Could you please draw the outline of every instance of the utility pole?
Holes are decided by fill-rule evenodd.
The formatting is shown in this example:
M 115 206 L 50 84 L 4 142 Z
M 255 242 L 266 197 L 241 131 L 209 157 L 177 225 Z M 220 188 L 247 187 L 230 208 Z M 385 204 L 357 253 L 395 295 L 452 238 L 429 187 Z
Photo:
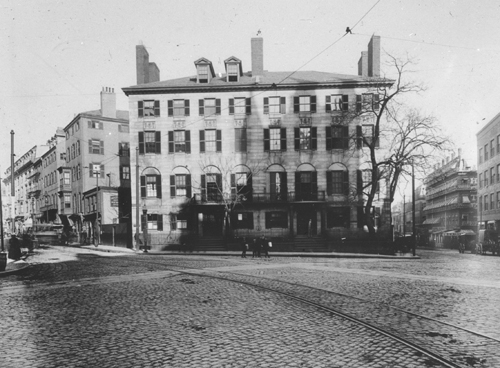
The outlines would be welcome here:
M 416 254 L 416 233 L 415 212 L 415 182 L 414 167 L 414 163 L 412 159 L 412 230 L 413 236 L 412 234 L 413 252 L 413 256 L 417 255 Z
M 10 135 L 11 133 L 11 214 L 12 230 L 12 234 L 15 234 L 15 202 L 14 171 L 14 155 L 15 157 L 14 150 L 14 130 L 11 130 Z
M 139 147 L 136 147 L 136 223 L 135 244 L 135 249 L 139 251 L 139 236 L 140 216 L 139 202 L 140 194 L 140 188 L 139 161 Z
M 96 209 L 95 230 L 96 232 L 95 237 L 95 241 L 94 245 L 97 247 L 99 245 L 100 241 L 100 236 L 99 215 L 99 185 L 98 178 L 99 180 L 100 171 L 94 170 L 93 171 L 96 178 Z
M 5 252 L 4 243 L 4 236 L 3 213 L 2 198 L 1 179 L 0 177 L 0 223 L 1 229 L 0 227 L 1 245 L 1 252 L 3 253 Z

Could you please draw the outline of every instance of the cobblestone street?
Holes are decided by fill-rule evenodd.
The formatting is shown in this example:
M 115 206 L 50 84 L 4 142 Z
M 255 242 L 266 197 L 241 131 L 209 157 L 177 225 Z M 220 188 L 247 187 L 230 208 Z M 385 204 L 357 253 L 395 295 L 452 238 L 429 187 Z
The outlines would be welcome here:
M 27 260 L 33 265 L 19 274 L 0 278 L 1 344 L 4 355 L 2 367 L 441 367 L 445 365 L 413 348 L 371 328 L 373 326 L 445 358 L 460 367 L 500 367 L 500 317 L 497 310 L 500 300 L 500 257 L 483 256 L 447 251 L 420 251 L 421 260 L 375 259 L 343 259 L 274 257 L 269 260 L 233 257 L 214 257 L 195 255 L 155 255 L 110 253 L 65 247 L 50 247 L 39 250 Z M 353 320 L 293 298 L 300 298 L 345 314 Z

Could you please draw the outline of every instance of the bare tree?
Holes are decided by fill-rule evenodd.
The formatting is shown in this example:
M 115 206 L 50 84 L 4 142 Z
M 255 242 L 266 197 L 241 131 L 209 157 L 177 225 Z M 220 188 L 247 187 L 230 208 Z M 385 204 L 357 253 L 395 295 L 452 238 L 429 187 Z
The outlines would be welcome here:
M 358 116 L 362 119 L 366 119 L 374 125 L 372 135 L 362 133 L 359 144 L 366 148 L 363 152 L 362 159 L 371 172 L 371 179 L 363 183 L 363 193 L 366 199 L 364 203 L 364 219 L 370 234 L 375 236 L 375 225 L 371 210 L 381 182 L 386 182 L 386 198 L 391 204 L 394 200 L 394 196 L 401 176 L 409 173 L 410 164 L 422 170 L 430 166 L 429 159 L 434 151 L 446 149 L 448 140 L 444 138 L 435 118 L 431 116 L 424 115 L 417 110 L 407 108 L 404 103 L 404 97 L 409 94 L 418 94 L 426 90 L 423 86 L 407 79 L 412 61 L 408 59 L 402 60 L 388 54 L 390 60 L 389 65 L 397 73 L 393 84 L 388 86 L 387 79 L 383 78 L 378 86 L 371 91 L 374 98 L 361 101 L 362 105 Z

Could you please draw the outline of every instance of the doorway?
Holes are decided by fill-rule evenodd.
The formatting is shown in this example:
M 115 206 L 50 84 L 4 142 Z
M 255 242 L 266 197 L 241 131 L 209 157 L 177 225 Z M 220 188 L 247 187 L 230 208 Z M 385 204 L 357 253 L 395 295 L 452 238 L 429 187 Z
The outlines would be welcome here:
M 317 221 L 316 210 L 304 208 L 297 211 L 297 235 L 302 236 L 317 236 Z

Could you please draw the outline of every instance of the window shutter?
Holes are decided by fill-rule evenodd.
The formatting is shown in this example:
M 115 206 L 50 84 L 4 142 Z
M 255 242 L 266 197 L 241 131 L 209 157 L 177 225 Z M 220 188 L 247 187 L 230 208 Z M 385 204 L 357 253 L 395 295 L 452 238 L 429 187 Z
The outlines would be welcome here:
M 332 128 L 330 126 L 326 126 L 328 127 L 325 127 L 326 145 L 326 149 L 327 151 L 332 150 L 332 131 L 331 133 Z
M 229 115 L 233 115 L 234 113 L 234 99 L 229 99 Z
M 365 221 L 364 214 L 364 210 L 363 206 L 358 206 L 357 209 L 357 227 L 359 228 L 363 228 Z
M 296 150 L 300 150 L 300 128 L 294 128 L 294 149 Z
M 349 96 L 347 95 L 342 95 L 342 110 L 344 111 L 348 111 L 349 109 Z
M 317 183 L 317 171 L 313 171 L 312 173 L 311 171 L 311 187 L 312 185 L 311 192 L 312 192 L 314 196 L 314 197 L 312 198 L 317 199 L 318 188 Z
M 89 139 L 89 153 L 92 154 L 92 139 Z M 70 150 L 68 147 L 67 154 L 68 161 L 71 160 L 70 154 Z
M 105 172 L 104 165 L 100 165 L 100 170 L 99 174 L 100 178 L 104 178 Z
M 163 231 L 163 216 L 162 214 L 158 214 L 157 217 L 157 230 L 159 231 Z
M 269 129 L 264 129 L 264 151 L 270 151 L 270 134 Z
M 310 107 L 311 113 L 316 113 L 316 96 L 310 96 Z
M 176 195 L 175 179 L 175 175 L 170 175 L 170 197 L 175 197 Z
M 221 99 L 216 99 L 216 115 L 220 115 L 221 113 Z
M 264 103 L 263 101 L 264 107 L 264 114 L 269 114 L 269 99 L 268 97 L 264 97 Z
M 245 107 L 246 111 L 245 111 L 247 115 L 250 115 L 251 113 L 251 98 L 246 98 L 246 105 Z
M 205 152 L 205 132 L 204 130 L 200 130 L 199 132 L 200 142 L 200 152 Z
M 141 175 L 140 180 L 141 198 L 145 198 L 146 196 L 146 177 Z
M 168 100 L 168 117 L 173 116 L 173 100 Z
M 357 170 L 357 193 L 358 195 L 362 195 L 363 193 L 363 181 L 362 172 L 361 170 Z
M 199 115 L 202 116 L 204 115 L 204 101 L 205 100 L 201 99 L 199 101 Z
M 373 94 L 373 108 L 376 112 L 377 111 L 380 109 L 379 96 L 378 94 Z
M 222 181 L 222 174 L 217 174 L 215 175 L 216 179 L 216 183 L 218 191 L 221 193 L 223 192 Z
M 235 174 L 230 174 L 231 193 L 234 201 L 234 199 L 237 193 L 236 182 L 235 178 Z
M 217 152 L 221 152 L 222 150 L 222 143 L 221 130 L 216 130 L 216 150 Z
M 190 141 L 190 132 L 191 131 L 187 130 L 185 132 L 185 147 L 186 153 L 191 153 L 190 146 L 191 148 Z
M 332 96 L 329 95 L 325 96 L 325 112 L 331 112 L 331 97 Z
M 317 150 L 317 127 L 312 127 L 311 130 L 311 149 L 313 150 Z
M 187 99 L 185 100 L 184 101 L 184 111 L 185 109 L 184 114 L 186 116 L 190 116 L 190 101 L 191 100 Z
M 276 175 L 278 175 L 278 173 L 272 172 L 270 174 L 270 191 L 271 195 L 276 194 Z
M 192 192 L 191 175 L 189 174 L 187 175 L 186 176 L 186 196 L 189 198 L 193 197 L 192 196 Z
M 362 96 L 360 95 L 356 95 L 356 112 L 361 112 L 362 110 Z
M 266 229 L 272 228 L 271 227 L 271 213 L 267 212 L 265 214 L 265 223 Z
M 88 128 L 91 129 L 92 127 L 92 122 L 90 121 L 88 121 Z M 69 132 L 67 132 L 68 135 L 67 136 L 69 137 Z
M 143 117 L 143 101 L 138 101 L 138 117 Z M 91 127 L 91 124 L 89 120 L 89 127 Z
M 363 146 L 362 126 L 358 126 L 360 125 L 356 126 L 356 145 L 358 149 L 361 149 Z
M 287 150 L 286 137 L 286 128 L 281 128 L 281 149 L 282 151 L 286 151 Z
M 326 174 L 327 188 L 327 194 L 328 196 L 333 194 L 332 181 L 332 173 L 331 171 L 327 171 Z
M 139 132 L 138 138 L 139 146 L 139 154 L 144 154 L 145 149 L 144 148 L 144 132 Z
M 202 201 L 206 201 L 206 184 L 205 175 L 201 175 L 201 189 Z
M 342 129 L 343 133 L 343 137 L 344 149 L 349 149 L 349 128 L 348 126 L 344 126 Z
M 345 195 L 349 195 L 349 173 L 347 170 L 343 172 L 343 190 Z
M 301 185 L 300 180 L 301 177 L 300 172 L 295 172 L 295 200 L 300 200 L 301 198 L 300 189 Z
M 104 141 L 101 140 L 100 143 L 100 154 L 103 155 L 104 155 Z
M 170 153 L 174 153 L 174 133 L 173 131 L 169 131 L 168 134 L 168 152 Z
M 161 133 L 160 131 L 156 131 L 155 134 L 155 149 L 157 154 L 160 154 L 161 152 Z
M 154 103 L 154 115 L 155 117 L 159 117 L 160 115 L 160 102 L 159 100 L 155 100 Z
M 280 97 L 280 113 L 285 114 L 286 112 L 286 98 L 284 97 Z
M 285 172 L 281 173 L 279 173 L 281 181 L 281 190 L 280 190 L 282 198 L 285 199 L 287 198 L 288 187 L 287 184 L 287 173 Z
M 157 198 L 162 198 L 162 194 L 161 179 L 161 175 L 156 175 L 156 182 L 157 194 Z
M 123 155 L 122 144 L 120 143 L 118 143 L 118 155 L 121 156 Z
M 300 104 L 299 100 L 300 101 L 298 96 L 294 96 L 293 99 L 294 109 L 294 113 L 299 113 L 300 109 Z

